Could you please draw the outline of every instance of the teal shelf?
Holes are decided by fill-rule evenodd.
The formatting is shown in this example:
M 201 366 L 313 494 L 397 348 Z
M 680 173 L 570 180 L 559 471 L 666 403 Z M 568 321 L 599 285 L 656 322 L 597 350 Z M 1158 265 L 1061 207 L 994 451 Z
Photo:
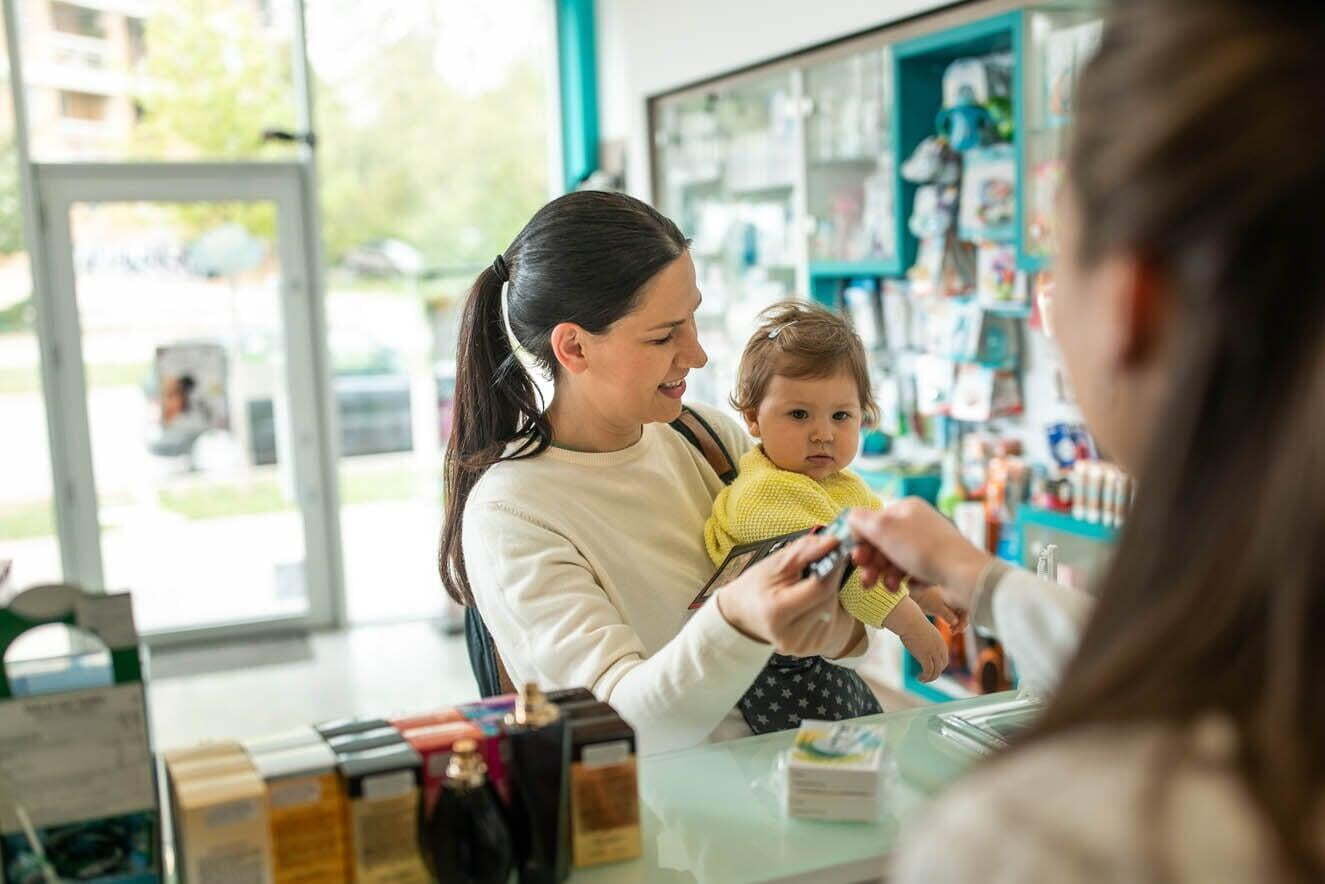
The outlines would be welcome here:
M 1119 534 L 1118 529 L 1100 524 L 1078 520 L 1067 514 L 1030 506 L 1022 506 L 1018 512 L 1018 523 L 1020 528 L 1028 524 L 1037 525 L 1090 540 L 1109 543 L 1115 542 Z
M 893 145 L 896 162 L 896 219 L 900 266 L 905 269 L 913 264 L 919 243 L 907 227 L 918 185 L 905 181 L 900 174 L 901 166 L 923 140 L 933 134 L 935 117 L 942 106 L 942 79 L 948 65 L 957 59 L 1000 52 L 1011 52 L 1014 58 L 1013 103 L 1015 132 L 1012 143 L 1017 162 L 1017 204 L 1014 222 L 1017 233 L 1018 266 L 1021 266 L 1024 199 L 1022 191 L 1024 157 L 1022 143 L 1024 103 L 1022 87 L 1023 62 L 1022 43 L 1022 13 L 1014 11 L 900 43 L 894 49 L 894 81 L 898 105 L 893 117 Z
M 901 273 L 898 261 L 894 258 L 890 259 L 859 261 L 810 261 L 809 266 L 809 273 L 812 278 L 848 278 L 868 276 L 893 276 Z

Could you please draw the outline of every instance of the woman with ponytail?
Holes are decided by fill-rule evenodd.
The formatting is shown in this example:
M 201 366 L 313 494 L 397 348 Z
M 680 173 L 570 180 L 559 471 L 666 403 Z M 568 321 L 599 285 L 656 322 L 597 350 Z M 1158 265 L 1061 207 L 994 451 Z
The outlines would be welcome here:
M 708 360 L 697 339 L 694 315 L 701 301 L 686 240 L 673 223 L 639 200 L 618 194 L 576 191 L 545 205 L 474 284 L 464 305 L 458 351 L 453 432 L 445 455 L 446 513 L 440 548 L 441 577 L 452 598 L 479 611 L 512 682 L 538 681 L 545 689 L 585 685 L 637 727 L 644 751 L 656 752 L 750 732 L 735 705 L 775 651 L 800 656 L 855 657 L 867 647 L 863 633 L 839 605 L 834 587 L 800 577 L 805 566 L 834 542 L 810 538 L 771 557 L 723 588 L 687 622 L 686 608 L 713 571 L 702 542 L 704 524 L 723 482 L 698 449 L 667 425 L 681 414 L 686 374 Z M 695 407 L 735 459 L 751 445 L 738 424 L 716 411 Z M 545 403 L 531 371 L 549 380 L 553 395 Z

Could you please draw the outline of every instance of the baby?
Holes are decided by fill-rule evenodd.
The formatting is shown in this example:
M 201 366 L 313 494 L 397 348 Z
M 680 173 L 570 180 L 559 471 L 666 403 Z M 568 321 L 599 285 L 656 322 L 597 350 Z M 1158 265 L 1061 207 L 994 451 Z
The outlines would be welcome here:
M 718 495 L 705 529 L 706 548 L 715 564 L 721 564 L 732 547 L 830 523 L 844 508 L 883 506 L 861 479 L 846 469 L 857 452 L 862 421 L 874 417 L 875 409 L 862 342 L 842 317 L 800 302 L 783 302 L 761 313 L 761 324 L 743 351 L 733 405 L 742 415 L 752 436 L 761 443 L 740 459 L 738 478 Z M 878 586 L 867 590 L 853 573 L 839 595 L 844 609 L 868 626 L 886 628 L 897 634 L 910 653 L 922 664 L 924 681 L 935 679 L 948 664 L 947 645 L 909 594 Z

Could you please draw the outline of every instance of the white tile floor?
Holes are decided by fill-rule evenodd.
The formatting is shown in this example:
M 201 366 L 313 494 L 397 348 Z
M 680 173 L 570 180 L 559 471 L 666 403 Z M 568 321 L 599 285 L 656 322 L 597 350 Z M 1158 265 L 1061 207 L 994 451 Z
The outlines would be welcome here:
M 447 636 L 432 622 L 410 622 L 312 634 L 305 638 L 264 639 L 216 646 L 162 649 L 152 652 L 149 667 L 149 710 L 155 748 L 160 751 L 212 739 L 249 737 L 337 717 L 424 710 L 477 698 L 462 636 Z

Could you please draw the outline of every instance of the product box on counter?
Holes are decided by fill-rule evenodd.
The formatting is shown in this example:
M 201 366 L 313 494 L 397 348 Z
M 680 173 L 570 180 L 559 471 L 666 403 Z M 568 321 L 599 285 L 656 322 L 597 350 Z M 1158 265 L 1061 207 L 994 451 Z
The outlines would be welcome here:
M 265 781 L 242 748 L 235 757 L 172 764 L 169 760 L 177 868 L 183 884 L 224 881 L 234 884 L 265 884 L 273 879 L 272 836 Z
M 0 801 L 0 880 L 11 882 L 74 880 L 104 884 L 148 884 L 161 880 L 160 819 L 137 636 L 128 594 L 89 594 L 72 585 L 42 585 L 17 594 L 0 612 L 0 770 L 6 798 Z M 54 622 L 76 627 L 100 640 L 109 651 L 110 665 L 87 665 L 86 655 L 55 662 L 51 671 L 30 677 L 21 674 L 22 664 L 2 662 L 11 645 L 27 631 Z M 14 802 L 20 803 L 46 859 L 34 852 Z
M 879 815 L 882 780 L 883 746 L 882 732 L 879 728 L 842 722 L 807 721 L 802 721 L 786 762 L 786 808 L 789 816 L 803 818 L 840 821 L 876 821 Z
M 422 775 L 420 755 L 404 741 L 395 745 L 356 752 L 338 756 L 338 767 L 344 782 L 349 804 L 349 829 L 353 880 L 360 884 L 426 884 L 430 879 L 418 848 L 418 813 Z
M 336 755 L 319 739 L 314 743 L 252 754 L 253 764 L 265 782 L 272 837 L 274 884 L 312 884 L 325 881 L 348 881 L 349 836 L 347 830 L 347 803 L 337 770 Z

